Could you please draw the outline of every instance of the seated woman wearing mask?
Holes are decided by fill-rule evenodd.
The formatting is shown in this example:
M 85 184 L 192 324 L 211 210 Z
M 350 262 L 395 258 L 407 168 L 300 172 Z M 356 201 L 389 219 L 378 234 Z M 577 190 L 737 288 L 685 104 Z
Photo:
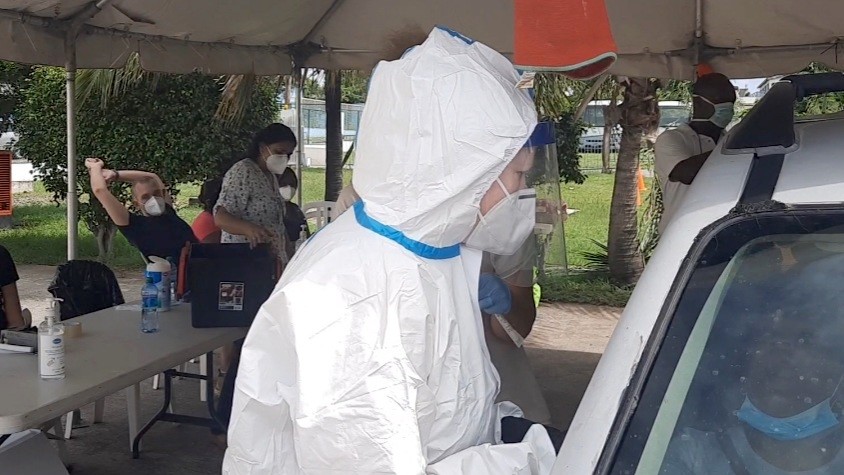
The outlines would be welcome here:
M 294 243 L 299 239 L 303 229 L 306 234 L 306 238 L 310 236 L 306 218 L 300 207 L 294 201 L 298 187 L 298 179 L 292 169 L 286 168 L 284 172 L 279 177 L 279 191 L 285 202 L 284 224 L 288 240 L 288 244 L 287 249 L 288 257 L 292 258 L 295 251 Z
M 114 223 L 130 243 L 138 249 L 147 260 L 151 255 L 178 262 L 183 248 L 187 242 L 197 242 L 191 227 L 177 215 L 164 185 L 156 174 L 148 172 L 132 170 L 107 170 L 103 161 L 98 158 L 87 158 L 85 164 L 89 171 L 91 187 L 94 195 L 100 202 Z M 140 213 L 132 213 L 110 192 L 108 183 L 118 181 L 131 183 L 132 189 L 133 203 Z
M 289 158 L 297 146 L 297 139 L 290 128 L 280 123 L 273 123 L 260 131 L 254 136 L 247 157 L 233 165 L 225 175 L 219 198 L 214 209 L 215 222 L 222 230 L 221 243 L 249 243 L 253 246 L 260 243 L 270 243 L 282 265 L 287 263 L 286 243 L 287 239 L 284 224 L 284 215 L 285 201 L 280 194 L 277 176 L 286 171 Z

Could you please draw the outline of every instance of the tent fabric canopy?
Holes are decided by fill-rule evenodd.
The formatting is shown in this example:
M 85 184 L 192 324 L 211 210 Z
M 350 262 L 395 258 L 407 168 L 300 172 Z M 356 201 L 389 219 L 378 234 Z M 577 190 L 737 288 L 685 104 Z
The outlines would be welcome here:
M 218 0 L 113 0 L 83 24 L 77 40 L 77 63 L 80 68 L 122 67 L 130 53 L 137 52 L 145 69 L 160 72 L 183 73 L 199 71 L 211 74 L 253 73 L 260 75 L 283 74 L 292 71 L 291 56 L 303 67 L 369 70 L 391 47 L 391 39 L 406 33 L 427 33 L 436 25 L 445 25 L 508 55 L 513 55 L 513 0 L 244 0 L 235 2 Z M 838 39 L 844 36 L 844 3 L 825 0 L 768 0 L 762 3 L 751 0 L 605 0 L 619 59 L 611 71 L 621 75 L 684 78 L 694 78 L 694 64 L 704 62 L 733 78 L 762 77 L 796 71 L 815 60 L 836 68 L 844 65 L 838 54 Z M 91 0 L 0 0 L 0 28 L 7 40 L 0 43 L 0 58 L 21 62 L 61 66 L 65 64 L 65 32 L 72 18 L 91 6 Z
M 817 61 L 839 69 L 844 68 L 844 58 L 839 57 L 837 43 L 844 35 L 844 3 L 826 0 L 767 0 L 763 2 L 751 0 L 647 0 L 633 2 L 624 0 L 606 0 L 614 37 L 620 51 L 614 72 L 621 75 L 689 79 L 694 78 L 695 52 L 700 51 L 700 62 L 708 63 L 714 71 L 723 73 L 732 78 L 746 78 L 765 77 L 799 71 L 810 62 Z

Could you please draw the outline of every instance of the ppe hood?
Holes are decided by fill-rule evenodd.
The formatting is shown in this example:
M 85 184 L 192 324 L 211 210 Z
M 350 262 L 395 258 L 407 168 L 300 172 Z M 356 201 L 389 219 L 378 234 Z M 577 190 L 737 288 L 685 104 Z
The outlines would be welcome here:
M 519 77 L 512 64 L 504 57 L 488 47 L 449 30 L 436 27 L 423 44 L 408 50 L 400 60 L 379 63 L 372 75 L 367 102 L 362 115 L 357 141 L 356 166 L 353 183 L 365 206 L 365 212 L 374 219 L 403 232 L 406 236 L 431 246 L 442 247 L 458 244 L 466 238 L 475 222 L 481 197 L 526 141 L 536 124 L 535 107 L 526 90 L 515 88 Z

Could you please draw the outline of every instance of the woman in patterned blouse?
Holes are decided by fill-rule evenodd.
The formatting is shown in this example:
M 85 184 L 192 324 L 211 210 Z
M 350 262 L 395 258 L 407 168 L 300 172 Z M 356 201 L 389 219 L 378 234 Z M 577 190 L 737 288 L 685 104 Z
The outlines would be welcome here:
M 287 239 L 284 224 L 284 215 L 285 203 L 279 192 L 279 184 L 276 177 L 286 169 L 289 158 L 297 146 L 297 140 L 291 129 L 281 123 L 274 123 L 259 131 L 253 139 L 247 158 L 238 162 L 225 174 L 220 195 L 214 210 L 214 221 L 222 230 L 221 243 L 249 243 L 254 246 L 259 243 L 270 243 L 282 265 L 286 265 L 288 259 L 285 250 Z

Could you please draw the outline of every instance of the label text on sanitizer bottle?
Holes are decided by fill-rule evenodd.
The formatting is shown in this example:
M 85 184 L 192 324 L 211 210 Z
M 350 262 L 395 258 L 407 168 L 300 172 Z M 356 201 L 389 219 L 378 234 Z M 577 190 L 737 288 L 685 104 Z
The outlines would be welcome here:
M 43 336 L 39 346 L 40 373 L 42 377 L 55 377 L 64 375 L 65 371 L 64 356 L 64 339 L 60 336 Z

